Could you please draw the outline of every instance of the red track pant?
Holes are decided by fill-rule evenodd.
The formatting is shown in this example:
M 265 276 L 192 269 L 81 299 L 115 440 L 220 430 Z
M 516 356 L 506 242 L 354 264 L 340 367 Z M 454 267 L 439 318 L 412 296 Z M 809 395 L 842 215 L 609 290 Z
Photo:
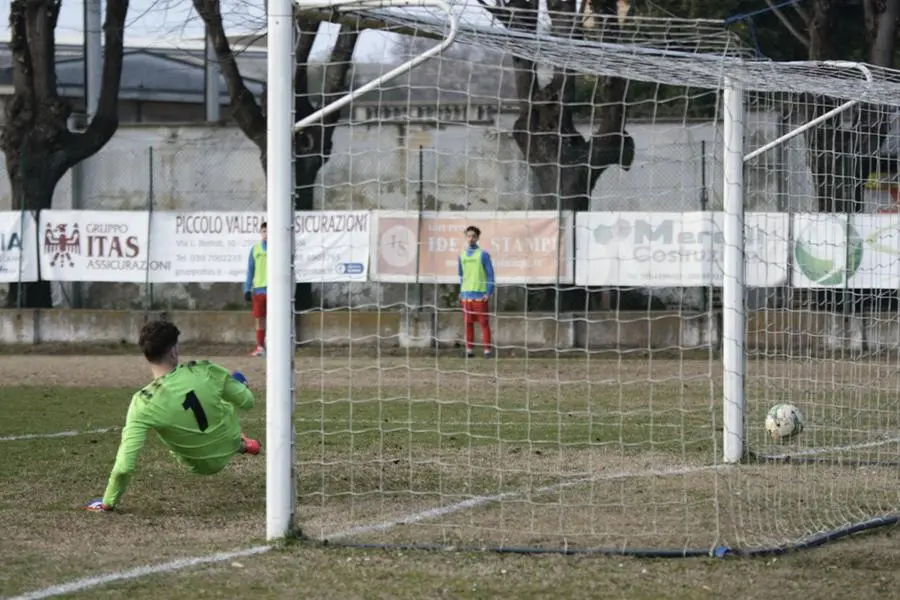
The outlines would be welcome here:
M 489 303 L 488 299 L 481 299 L 477 300 L 467 299 L 462 299 L 461 304 L 462 304 L 465 329 L 465 343 L 467 351 L 471 351 L 474 344 L 474 330 L 476 321 L 480 326 L 482 335 L 482 343 L 486 351 L 491 350 L 491 336 L 489 308 Z

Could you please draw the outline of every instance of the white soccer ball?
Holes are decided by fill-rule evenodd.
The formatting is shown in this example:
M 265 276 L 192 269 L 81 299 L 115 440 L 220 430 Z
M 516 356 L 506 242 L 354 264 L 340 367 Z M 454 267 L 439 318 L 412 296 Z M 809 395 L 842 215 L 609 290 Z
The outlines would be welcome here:
M 771 407 L 767 414 L 765 424 L 766 430 L 774 442 L 779 442 L 787 440 L 801 433 L 804 428 L 804 422 L 802 414 L 794 404 L 782 403 Z

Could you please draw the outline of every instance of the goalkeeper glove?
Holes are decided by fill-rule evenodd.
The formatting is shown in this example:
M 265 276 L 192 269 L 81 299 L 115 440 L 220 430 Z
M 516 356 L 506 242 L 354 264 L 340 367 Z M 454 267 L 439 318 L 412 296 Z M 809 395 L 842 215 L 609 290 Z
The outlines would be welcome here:
M 249 383 L 245 375 L 239 371 L 232 371 L 232 378 L 250 388 Z
M 104 504 L 102 498 L 98 498 L 88 502 L 81 507 L 84 510 L 91 512 L 109 512 L 114 509 L 110 506 Z

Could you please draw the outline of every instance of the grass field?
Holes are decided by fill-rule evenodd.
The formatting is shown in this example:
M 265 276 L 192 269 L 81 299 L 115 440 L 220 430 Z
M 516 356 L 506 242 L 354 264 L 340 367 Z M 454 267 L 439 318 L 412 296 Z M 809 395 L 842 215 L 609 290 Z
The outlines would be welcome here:
M 317 540 L 470 546 L 708 548 L 779 543 L 895 510 L 900 504 L 898 468 L 862 465 L 862 460 L 897 461 L 897 371 L 891 365 L 764 361 L 750 364 L 747 390 L 751 440 L 764 452 L 786 451 L 762 446 L 761 418 L 770 403 L 790 399 L 809 411 L 809 429 L 790 449 L 849 459 L 854 465 L 750 465 L 717 469 L 721 444 L 720 365 L 701 360 L 462 360 L 457 357 L 298 357 L 296 430 L 299 519 L 307 536 Z M 0 561 L 0 596 L 9 597 L 83 577 L 264 544 L 265 457 L 240 456 L 221 474 L 205 479 L 182 473 L 157 441 L 150 438 L 118 514 L 88 514 L 74 508 L 103 491 L 118 443 L 118 433 L 130 395 L 148 379 L 138 355 L 0 356 L 0 409 L 0 526 L 5 542 Z M 348 549 L 301 542 L 260 554 L 87 589 L 72 597 L 445 598 L 543 597 L 589 598 L 765 598 L 799 592 L 810 598 L 884 598 L 896 595 L 900 550 L 888 530 L 813 550 L 774 558 L 650 560 L 615 557 L 522 556 L 467 552 Z M 244 371 L 253 383 L 264 383 L 264 362 L 227 354 L 214 360 Z M 259 405 L 242 418 L 247 433 L 264 437 L 265 405 L 261 389 Z

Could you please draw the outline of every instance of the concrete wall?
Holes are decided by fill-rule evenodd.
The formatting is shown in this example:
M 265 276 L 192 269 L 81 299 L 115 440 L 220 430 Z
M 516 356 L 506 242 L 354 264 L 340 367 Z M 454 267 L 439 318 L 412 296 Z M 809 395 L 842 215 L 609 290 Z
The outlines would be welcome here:
M 494 318 L 494 340 L 502 352 L 552 352 L 583 349 L 658 350 L 687 353 L 719 348 L 720 338 L 717 314 L 652 313 L 642 311 L 593 313 L 585 315 L 564 315 L 558 320 L 551 314 L 499 313 Z M 139 329 L 148 318 L 164 315 L 178 324 L 182 332 L 181 340 L 187 344 L 249 344 L 254 324 L 249 313 L 232 311 L 180 311 L 165 313 L 110 310 L 56 310 L 0 311 L 0 345 L 62 344 L 121 344 L 133 350 Z M 874 314 L 849 317 L 801 311 L 767 311 L 748 314 L 747 347 L 750 354 L 788 354 L 793 357 L 834 352 L 847 359 L 846 351 L 884 351 L 900 349 L 900 322 L 895 314 Z M 435 337 L 442 346 L 453 347 L 463 339 L 459 312 L 413 313 L 393 311 L 328 311 L 297 315 L 298 339 L 300 343 L 340 347 L 353 343 L 362 349 L 367 347 L 427 349 Z
M 502 114 L 493 128 L 450 123 L 440 128 L 372 122 L 342 125 L 336 132 L 334 154 L 320 174 L 316 195 L 317 206 L 335 209 L 367 208 L 416 209 L 420 178 L 428 207 L 441 210 L 528 209 L 534 186 L 529 168 L 509 133 L 516 115 Z M 123 125 L 107 147 L 65 176 L 56 189 L 53 208 L 179 210 L 257 210 L 265 208 L 265 184 L 258 151 L 235 127 Z M 593 193 L 592 210 L 684 211 L 700 209 L 703 189 L 708 189 L 710 209 L 721 209 L 722 172 L 720 135 L 714 122 L 684 125 L 680 123 L 633 124 L 628 127 L 637 144 L 636 163 L 628 173 L 615 166 L 603 175 Z M 156 284 L 151 291 L 138 284 L 83 284 L 80 293 L 86 307 L 193 309 L 217 309 L 243 307 L 239 285 Z M 796 139 L 780 153 L 770 152 L 750 165 L 746 176 L 748 210 L 810 210 L 814 206 L 802 142 Z M 367 284 L 328 285 L 319 290 L 324 306 L 358 306 L 411 301 L 410 286 Z M 748 147 L 756 147 L 780 135 L 773 114 L 750 113 L 748 129 Z M 698 292 L 685 296 L 676 291 L 655 292 L 673 306 L 700 306 Z M 0 173 L 0 210 L 9 210 L 11 200 L 8 178 Z M 72 286 L 57 286 L 56 301 L 59 306 L 71 306 Z M 419 172 L 419 147 L 423 147 L 423 170 Z M 706 177 L 702 177 L 705 141 Z M 509 299 L 520 298 L 522 293 L 510 292 Z M 590 128 L 582 123 L 579 128 L 587 135 Z

